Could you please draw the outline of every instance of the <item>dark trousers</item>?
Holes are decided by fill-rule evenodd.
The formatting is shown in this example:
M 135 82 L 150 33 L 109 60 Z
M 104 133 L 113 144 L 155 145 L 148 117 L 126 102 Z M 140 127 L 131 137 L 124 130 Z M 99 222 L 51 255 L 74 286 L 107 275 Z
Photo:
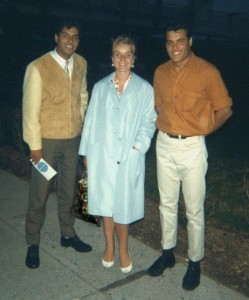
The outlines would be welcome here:
M 52 139 L 43 139 L 42 142 L 43 159 L 48 162 L 51 166 L 55 167 L 57 171 L 57 202 L 59 222 L 61 233 L 62 236 L 71 237 L 75 235 L 74 224 L 75 220 L 71 213 L 71 211 L 74 199 L 74 193 L 78 162 L 78 155 L 80 136 L 72 139 L 63 139 L 58 140 Z M 26 235 L 26 241 L 28 245 L 40 243 L 40 232 L 45 220 L 46 210 L 46 204 L 51 186 L 52 180 L 48 181 L 32 166 L 32 171 L 30 185 L 28 209 L 27 209 L 25 233 Z

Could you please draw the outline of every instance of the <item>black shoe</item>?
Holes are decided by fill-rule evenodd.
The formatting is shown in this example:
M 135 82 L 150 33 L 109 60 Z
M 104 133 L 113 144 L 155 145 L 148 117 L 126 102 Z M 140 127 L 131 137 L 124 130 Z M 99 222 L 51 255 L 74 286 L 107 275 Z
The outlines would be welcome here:
M 77 235 L 76 235 L 73 237 L 69 238 L 61 237 L 61 246 L 66 247 L 71 247 L 75 249 L 76 251 L 81 252 L 88 252 L 92 251 L 92 247 L 90 245 L 86 244 L 82 241 L 79 239 Z
M 187 271 L 183 279 L 183 281 L 182 285 L 183 289 L 190 291 L 195 289 L 200 283 L 200 272 L 201 274 L 200 267 L 200 261 L 196 262 L 192 262 L 190 259 Z
M 154 277 L 162 275 L 165 269 L 168 268 L 173 268 L 175 265 L 175 257 L 173 251 L 170 255 L 166 255 L 164 254 L 157 259 L 152 266 L 148 269 L 147 274 L 150 276 Z
M 39 245 L 32 245 L 28 247 L 28 249 L 25 263 L 28 268 L 38 268 L 40 266 L 39 249 Z

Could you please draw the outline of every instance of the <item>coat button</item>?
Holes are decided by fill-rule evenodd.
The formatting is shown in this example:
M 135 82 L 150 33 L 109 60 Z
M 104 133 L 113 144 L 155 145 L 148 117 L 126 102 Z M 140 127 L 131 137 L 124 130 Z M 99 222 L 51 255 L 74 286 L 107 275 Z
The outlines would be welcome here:
M 118 164 L 120 164 L 119 160 L 117 163 Z

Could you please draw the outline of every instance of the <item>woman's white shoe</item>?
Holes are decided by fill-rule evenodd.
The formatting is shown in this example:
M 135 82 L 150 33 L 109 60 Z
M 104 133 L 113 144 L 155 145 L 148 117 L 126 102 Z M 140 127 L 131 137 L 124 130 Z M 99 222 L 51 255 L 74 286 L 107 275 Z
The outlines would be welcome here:
M 132 270 L 133 266 L 132 261 L 128 267 L 121 268 L 123 267 L 120 268 L 123 273 L 128 273 Z
M 102 257 L 102 265 L 106 268 L 111 268 L 114 264 L 114 260 L 109 262 L 105 261 Z

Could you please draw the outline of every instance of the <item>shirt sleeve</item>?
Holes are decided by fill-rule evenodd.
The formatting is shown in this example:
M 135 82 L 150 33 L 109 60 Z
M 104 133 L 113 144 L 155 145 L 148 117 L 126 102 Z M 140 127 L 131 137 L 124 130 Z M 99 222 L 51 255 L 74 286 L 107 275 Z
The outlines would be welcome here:
M 161 101 L 162 103 L 159 93 L 159 88 L 160 84 L 158 82 L 159 78 L 158 80 L 158 71 L 156 70 L 154 75 L 153 82 L 154 90 L 155 104 L 155 108 L 158 114 L 161 110 Z
M 210 74 L 208 82 L 208 86 L 206 90 L 208 97 L 210 100 L 214 111 L 215 111 L 228 107 L 232 106 L 232 100 L 229 96 L 228 91 L 221 76 L 219 71 L 216 69 L 209 73 Z
M 42 82 L 41 77 L 38 71 L 32 63 L 27 67 L 25 74 L 23 88 L 23 138 L 25 142 L 29 145 L 30 150 L 37 150 L 42 149 L 41 132 L 40 118 L 40 114 L 42 94 Z

